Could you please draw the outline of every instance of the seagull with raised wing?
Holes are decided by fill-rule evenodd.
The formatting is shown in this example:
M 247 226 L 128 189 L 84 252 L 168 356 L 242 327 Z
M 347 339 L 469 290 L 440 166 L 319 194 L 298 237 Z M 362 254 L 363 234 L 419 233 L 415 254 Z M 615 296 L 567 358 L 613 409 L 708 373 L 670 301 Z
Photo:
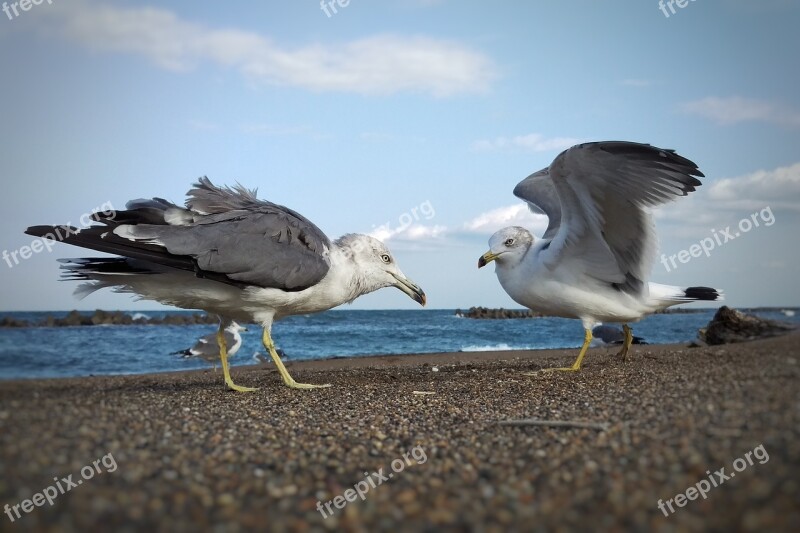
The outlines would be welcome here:
M 310 221 L 292 209 L 256 198 L 256 192 L 241 187 L 217 187 L 203 176 L 190 191 L 184 208 L 160 198 L 135 200 L 128 203 L 125 211 L 96 213 L 92 218 L 100 223 L 84 229 L 61 226 L 37 226 L 28 228 L 26 233 L 122 257 L 66 260 L 64 279 L 87 281 L 75 291 L 80 297 L 105 287 L 185 309 L 201 309 L 221 317 L 217 337 L 225 382 L 229 388 L 239 391 L 256 390 L 234 384 L 229 373 L 224 327 L 228 320 L 259 323 L 263 328 L 262 341 L 287 386 L 294 388 L 312 388 L 326 386 L 298 383 L 289 374 L 276 351 L 271 335 L 273 322 L 286 316 L 320 312 L 354 300 L 360 296 L 393 285 L 423 306 L 427 300 L 423 290 L 403 274 L 390 251 L 381 241 L 366 235 L 349 234 L 332 241 Z
M 216 363 L 220 358 L 220 351 L 216 333 L 213 333 L 200 337 L 196 343 L 190 348 L 173 352 L 172 355 L 181 355 L 184 359 L 199 358 L 213 365 L 216 372 Z M 236 355 L 242 344 L 241 332 L 248 330 L 234 321 L 226 319 L 223 332 L 228 360 Z
M 490 249 L 478 260 L 479 269 L 494 260 L 499 283 L 515 302 L 544 314 L 581 320 L 585 331 L 583 345 L 573 366 L 548 370 L 578 371 L 592 339 L 592 328 L 602 322 L 623 323 L 624 341 L 619 355 L 626 356 L 633 341 L 632 331 L 628 324 L 656 311 L 675 305 L 699 300 L 712 301 L 721 299 L 720 291 L 706 287 L 683 288 L 647 282 L 658 243 L 649 209 L 690 193 L 702 183 L 695 177 L 703 177 L 696 164 L 672 151 L 632 142 L 609 141 L 579 144 L 560 153 L 548 167 L 527 177 L 516 186 L 514 194 L 527 202 L 534 212 L 547 214 L 549 224 L 542 238 L 537 240 L 525 227 L 506 227 L 496 232 L 489 240 Z

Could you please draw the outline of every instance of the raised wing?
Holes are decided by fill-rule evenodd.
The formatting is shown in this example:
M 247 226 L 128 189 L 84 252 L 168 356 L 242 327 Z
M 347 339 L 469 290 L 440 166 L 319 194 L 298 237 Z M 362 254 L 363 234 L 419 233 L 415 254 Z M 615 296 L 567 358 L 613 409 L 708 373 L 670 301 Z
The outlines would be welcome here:
M 660 149 L 646 144 L 612 141 L 577 145 L 563 152 L 555 158 L 548 171 L 561 204 L 561 224 L 549 247 L 542 252 L 542 260 L 552 268 L 562 261 L 581 261 L 584 273 L 617 286 L 620 290 L 637 293 L 644 289 L 643 281 L 649 275 L 657 244 L 651 216 L 647 209 L 688 194 L 702 184 L 695 176 L 703 176 L 694 163 L 670 150 Z
M 520 182 L 514 189 L 514 195 L 526 201 L 531 211 L 538 214 L 544 214 L 548 216 L 548 226 L 543 236 L 544 239 L 550 239 L 555 236 L 561 223 L 561 205 L 556 188 L 549 175 L 548 169 L 543 169 L 529 176 Z

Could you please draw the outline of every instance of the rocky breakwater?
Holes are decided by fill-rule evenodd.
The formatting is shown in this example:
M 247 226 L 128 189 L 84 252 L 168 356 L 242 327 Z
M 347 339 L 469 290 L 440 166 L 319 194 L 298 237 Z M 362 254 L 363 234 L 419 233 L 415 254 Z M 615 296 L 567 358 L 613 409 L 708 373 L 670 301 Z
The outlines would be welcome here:
M 173 325 L 218 324 L 217 316 L 205 314 L 169 314 L 162 317 L 145 317 L 141 316 L 135 317 L 123 311 L 112 311 L 96 310 L 90 315 L 73 310 L 63 317 L 48 316 L 39 321 L 32 321 L 8 316 L 0 319 L 0 328 L 37 327 L 62 327 L 108 325 Z
M 455 313 L 456 316 L 475 319 L 508 319 L 531 318 L 536 318 L 545 316 L 529 309 L 521 310 L 510 310 L 501 308 L 497 309 L 482 307 L 471 307 L 468 311 L 464 311 L 457 309 Z

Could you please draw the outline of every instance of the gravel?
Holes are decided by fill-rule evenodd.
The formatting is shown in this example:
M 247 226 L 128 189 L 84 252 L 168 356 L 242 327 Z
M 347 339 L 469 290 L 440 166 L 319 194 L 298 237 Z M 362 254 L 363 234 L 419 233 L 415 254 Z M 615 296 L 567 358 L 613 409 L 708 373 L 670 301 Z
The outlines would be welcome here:
M 156 530 L 161 531 L 370 531 L 691 530 L 800 531 L 800 334 L 783 337 L 740 344 L 691 349 L 681 346 L 640 346 L 623 364 L 610 349 L 591 349 L 580 373 L 541 373 L 531 377 L 520 375 L 547 366 L 571 364 L 577 350 L 393 356 L 294 363 L 288 367 L 298 381 L 334 384 L 330 389 L 289 390 L 269 364 L 233 370 L 236 383 L 261 388 L 250 395 L 225 390 L 220 372 L 204 371 L 150 375 L 0 382 L 0 505 L 16 505 L 70 475 L 83 482 L 14 521 L 0 513 L 0 531 Z M 724 467 L 730 479 L 664 517 L 657 501 L 670 499 Z M 498 424 L 503 421 L 525 419 L 590 423 L 586 427 Z M 751 454 L 753 464 L 736 473 L 733 463 L 761 445 L 770 459 Z M 81 479 L 82 468 L 104 458 L 90 479 Z M 329 502 L 334 513 L 324 519 L 316 506 Z M 349 491 L 353 486 L 370 487 L 362 499 Z

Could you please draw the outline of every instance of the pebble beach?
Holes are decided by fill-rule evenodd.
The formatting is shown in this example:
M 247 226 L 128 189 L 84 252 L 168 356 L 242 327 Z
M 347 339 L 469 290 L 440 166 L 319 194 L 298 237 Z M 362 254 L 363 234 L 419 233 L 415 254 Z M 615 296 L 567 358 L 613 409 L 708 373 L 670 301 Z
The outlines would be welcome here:
M 11 381 L 0 382 L 0 504 L 11 510 L 0 515 L 1 531 L 549 531 L 588 530 L 621 531 L 800 531 L 800 335 L 793 333 L 782 337 L 722 346 L 690 348 L 680 345 L 638 346 L 623 363 L 612 348 L 590 349 L 580 373 L 523 373 L 572 364 L 577 350 L 549 350 L 385 356 L 289 363 L 288 368 L 298 381 L 333 384 L 327 389 L 289 390 L 270 364 L 232 370 L 235 382 L 260 389 L 247 395 L 226 390 L 220 373 L 212 370 L 147 375 Z M 71 475 L 74 484 L 40 505 L 22 503 Z M 688 489 L 712 478 L 716 484 L 701 497 Z M 673 511 L 658 504 L 671 499 Z M 723 467 L 725 479 L 714 475 Z

